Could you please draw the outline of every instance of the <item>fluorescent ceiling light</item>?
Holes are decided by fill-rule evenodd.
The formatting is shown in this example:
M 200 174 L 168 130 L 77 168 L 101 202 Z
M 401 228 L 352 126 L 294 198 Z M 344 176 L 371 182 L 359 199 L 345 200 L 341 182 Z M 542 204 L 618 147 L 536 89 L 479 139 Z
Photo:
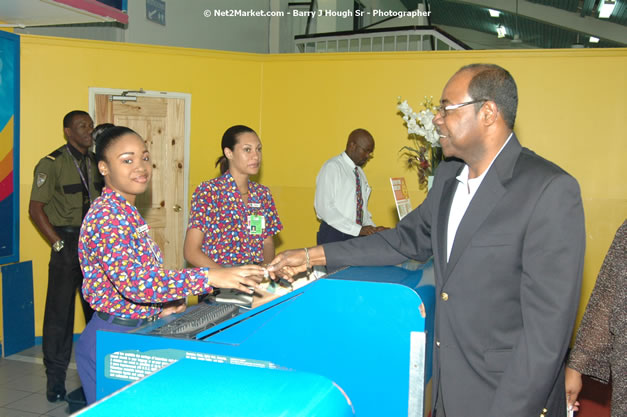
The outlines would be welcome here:
M 609 18 L 611 15 L 616 5 L 616 1 L 607 0 L 603 0 L 601 5 L 599 9 L 599 18 Z
M 500 15 L 500 11 L 495 10 L 491 9 L 488 9 L 489 13 L 491 17 L 498 18 Z
M 501 38 L 505 37 L 506 33 L 506 29 L 503 26 L 499 25 L 496 29 L 497 33 L 497 37 L 500 38 Z
M 599 38 L 592 36 L 589 37 L 589 42 L 592 43 L 599 43 Z

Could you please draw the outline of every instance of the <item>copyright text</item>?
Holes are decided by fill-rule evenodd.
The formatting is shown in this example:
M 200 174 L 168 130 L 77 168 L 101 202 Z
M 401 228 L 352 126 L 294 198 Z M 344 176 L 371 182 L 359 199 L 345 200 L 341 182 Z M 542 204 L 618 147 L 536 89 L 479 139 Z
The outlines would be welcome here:
M 203 12 L 204 17 L 282 17 L 286 16 L 297 17 L 309 17 L 313 18 L 320 17 L 329 17 L 348 18 L 368 16 L 379 17 L 391 17 L 402 18 L 406 17 L 413 18 L 431 16 L 431 11 L 423 11 L 419 10 L 405 11 L 388 10 L 374 9 L 370 11 L 345 9 L 343 10 L 321 9 L 313 11 L 295 9 L 287 12 L 281 11 L 228 9 L 224 10 L 220 9 L 205 9 Z

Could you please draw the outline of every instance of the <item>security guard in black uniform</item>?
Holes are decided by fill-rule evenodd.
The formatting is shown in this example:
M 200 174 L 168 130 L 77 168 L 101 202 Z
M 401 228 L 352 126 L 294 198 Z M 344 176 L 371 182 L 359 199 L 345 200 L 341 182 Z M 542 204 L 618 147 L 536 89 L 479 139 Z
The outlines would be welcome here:
M 43 340 L 42 347 L 47 377 L 47 399 L 51 402 L 63 400 L 66 394 L 65 385 L 66 372 L 71 356 L 74 321 L 75 299 L 76 291 L 80 290 L 83 278 L 78 259 L 77 248 L 80 226 L 90 204 L 100 193 L 104 182 L 97 168 L 94 154 L 89 149 L 92 145 L 93 122 L 89 114 L 83 111 L 76 110 L 67 114 L 63 120 L 64 133 L 67 143 L 40 160 L 35 169 L 29 209 L 29 213 L 38 230 L 52 245 L 49 267 L 48 285 L 43 328 Z M 83 299 L 83 310 L 87 323 L 94 312 Z

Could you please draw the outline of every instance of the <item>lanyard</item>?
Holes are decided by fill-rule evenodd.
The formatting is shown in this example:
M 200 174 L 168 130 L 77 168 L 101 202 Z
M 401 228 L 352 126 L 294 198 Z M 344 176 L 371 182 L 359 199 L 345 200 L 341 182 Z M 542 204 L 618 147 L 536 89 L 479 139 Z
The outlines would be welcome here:
M 261 205 L 257 193 L 252 191 L 250 186 L 251 182 L 248 180 L 248 189 L 249 191 L 247 203 L 244 203 L 243 199 L 240 194 L 241 204 L 237 203 L 238 207 L 238 212 L 243 219 L 247 220 L 245 225 L 250 235 L 261 235 L 265 228 L 265 219 L 261 212 Z M 231 176 L 234 191 L 238 191 L 237 185 Z M 239 210 L 243 207 L 243 213 Z
M 259 212 L 260 208 L 261 208 L 261 204 L 258 200 L 257 194 L 252 192 L 249 187 L 248 203 L 244 203 L 243 199 L 240 192 L 240 198 L 242 202 L 242 206 L 244 210 L 244 217 L 248 216 L 249 211 L 255 212 Z M 238 190 L 237 185 L 233 179 L 234 190 Z
M 87 162 L 86 161 L 87 167 L 87 181 L 85 178 L 81 169 L 80 168 L 79 164 L 74 156 L 70 150 L 67 144 L 65 146 L 68 152 L 71 157 L 78 172 L 82 182 L 88 192 L 90 202 L 92 201 L 92 197 L 89 185 L 91 166 L 90 160 L 88 156 L 86 156 Z
M 147 232 L 151 229 L 150 228 L 148 224 L 144 224 L 137 229 L 138 231 L 139 236 L 143 236 L 146 240 L 146 244 L 147 243 L 157 263 L 161 264 L 162 260 L 157 251 L 153 245 L 153 243 L 152 239 Z

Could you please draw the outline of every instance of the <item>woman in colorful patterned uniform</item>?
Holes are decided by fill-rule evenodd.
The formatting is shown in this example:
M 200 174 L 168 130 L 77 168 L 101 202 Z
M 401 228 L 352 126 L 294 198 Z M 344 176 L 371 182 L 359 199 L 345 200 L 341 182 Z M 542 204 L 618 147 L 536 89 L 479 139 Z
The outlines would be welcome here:
M 94 201 L 85 218 L 81 230 L 79 242 L 79 257 L 84 278 L 82 290 L 85 298 L 96 312 L 84 330 L 76 346 L 76 363 L 88 404 L 96 400 L 96 331 L 104 329 L 126 332 L 158 317 L 185 310 L 184 302 L 177 301 L 187 296 L 211 292 L 213 287 L 234 288 L 251 293 L 253 287 L 257 287 L 263 275 L 263 268 L 253 265 L 229 269 L 215 269 L 203 268 L 176 270 L 163 269 L 161 252 L 148 233 L 149 227 L 134 206 L 136 196 L 146 190 L 151 177 L 152 168 L 149 153 L 143 140 L 132 130 L 126 127 L 115 126 L 108 129 L 101 134 L 96 145 L 96 158 L 99 170 L 105 179 L 105 187 L 100 197 Z M 166 306 L 162 303 L 173 302 Z
M 262 148 L 260 140 L 255 131 L 246 126 L 236 125 L 227 129 L 223 136 L 221 145 L 223 154 L 215 164 L 220 166 L 222 176 L 199 184 L 192 197 L 190 218 L 184 246 L 184 258 L 193 265 L 200 267 L 220 268 L 252 263 L 257 264 L 266 263 L 274 258 L 275 251 L 273 238 L 283 227 L 279 219 L 273 198 L 268 188 L 249 180 L 250 176 L 258 174 L 262 157 Z

